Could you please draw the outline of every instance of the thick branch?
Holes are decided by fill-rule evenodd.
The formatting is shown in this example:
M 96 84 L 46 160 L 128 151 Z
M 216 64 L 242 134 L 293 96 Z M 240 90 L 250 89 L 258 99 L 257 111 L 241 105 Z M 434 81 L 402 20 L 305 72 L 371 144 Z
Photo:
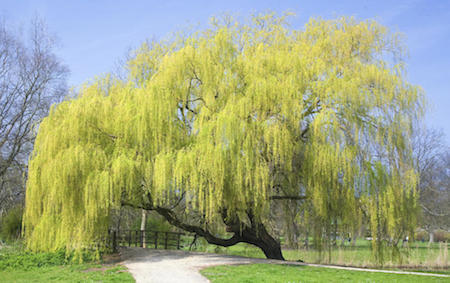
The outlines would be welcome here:
M 155 211 L 166 219 L 172 225 L 186 231 L 191 232 L 206 239 L 208 243 L 226 247 L 234 245 L 242 241 L 241 237 L 236 234 L 232 237 L 228 239 L 219 238 L 213 235 L 207 230 L 201 227 L 184 223 L 180 221 L 174 212 L 170 209 L 162 207 L 149 205 L 138 206 L 124 202 L 122 204 L 135 207 L 142 208 L 142 209 Z

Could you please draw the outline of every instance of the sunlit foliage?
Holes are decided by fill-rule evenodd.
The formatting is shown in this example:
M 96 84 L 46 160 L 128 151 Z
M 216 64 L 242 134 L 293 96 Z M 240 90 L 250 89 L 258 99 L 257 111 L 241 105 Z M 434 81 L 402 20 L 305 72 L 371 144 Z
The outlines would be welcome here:
M 383 239 L 398 240 L 414 228 L 416 204 L 416 174 L 411 166 L 409 137 L 411 120 L 422 113 L 422 91 L 406 81 L 398 37 L 373 21 L 358 22 L 350 18 L 331 20 L 312 19 L 300 30 L 292 30 L 286 23 L 286 18 L 270 14 L 254 17 L 250 24 L 241 24 L 231 18 L 225 21 L 213 20 L 209 29 L 170 41 L 147 43 L 141 46 L 127 65 L 129 76 L 125 82 L 108 76 L 82 88 L 78 96 L 55 107 L 40 126 L 29 168 L 24 224 L 28 247 L 34 250 L 52 250 L 63 247 L 80 249 L 107 232 L 110 209 L 120 206 L 124 199 L 136 203 L 151 201 L 156 205 L 165 205 L 185 193 L 186 209 L 204 214 L 208 223 L 215 223 L 223 212 L 238 214 L 249 209 L 262 218 L 268 217 L 271 195 L 306 196 L 311 208 L 305 215 L 315 223 L 316 238 L 320 239 L 333 222 L 351 231 L 364 215 L 369 216 L 376 250 Z

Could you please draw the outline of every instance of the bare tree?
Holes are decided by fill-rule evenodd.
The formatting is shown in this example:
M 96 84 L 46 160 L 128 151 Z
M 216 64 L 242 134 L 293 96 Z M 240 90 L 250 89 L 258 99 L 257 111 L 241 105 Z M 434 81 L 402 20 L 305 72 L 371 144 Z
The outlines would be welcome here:
M 12 203 L 23 199 L 24 185 L 23 177 L 26 172 L 27 160 L 32 148 L 32 144 L 34 139 L 33 130 L 39 123 L 40 119 L 47 115 L 50 105 L 61 100 L 66 92 L 66 78 L 68 71 L 61 63 L 54 53 L 55 40 L 47 31 L 46 26 L 42 20 L 36 19 L 32 21 L 29 33 L 24 36 L 17 30 L 8 27 L 4 20 L 0 22 L 0 214 Z
M 438 229 L 448 230 L 450 226 L 450 154 L 448 146 L 445 143 L 444 134 L 440 131 L 429 129 L 422 126 L 417 128 L 414 136 L 413 147 L 415 157 L 416 167 L 420 175 L 419 188 L 420 197 L 419 200 L 422 211 L 422 228 L 428 232 L 430 236 L 430 242 L 434 241 L 434 231 Z

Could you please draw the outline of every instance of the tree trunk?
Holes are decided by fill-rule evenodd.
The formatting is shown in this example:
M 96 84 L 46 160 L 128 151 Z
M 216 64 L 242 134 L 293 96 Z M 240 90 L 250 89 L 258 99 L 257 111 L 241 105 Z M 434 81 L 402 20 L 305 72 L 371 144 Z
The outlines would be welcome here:
M 276 241 L 267 231 L 265 227 L 262 223 L 256 223 L 250 227 L 246 227 L 241 231 L 240 236 L 242 238 L 242 242 L 246 242 L 247 243 L 252 244 L 260 248 L 268 259 L 285 260 L 282 254 L 280 242 Z
M 285 260 L 282 254 L 280 243 L 276 242 L 268 241 L 261 241 L 261 244 L 257 245 L 264 253 L 266 257 L 266 258 L 271 259 L 281 260 Z
M 429 231 L 429 243 L 433 243 L 434 241 L 434 231 Z
M 280 242 L 274 239 L 267 231 L 263 223 L 259 218 L 254 216 L 250 209 L 247 213 L 248 218 L 250 221 L 250 226 L 246 225 L 245 224 L 242 229 L 242 223 L 237 216 L 231 220 L 224 218 L 224 222 L 228 225 L 231 224 L 232 231 L 237 234 L 242 238 L 242 242 L 252 244 L 260 248 L 268 259 L 285 260 L 282 254 Z
M 355 247 L 356 245 L 357 235 L 356 231 L 352 236 L 352 246 Z
M 145 233 L 146 225 L 146 215 L 147 213 L 145 209 L 142 209 L 141 227 L 141 235 L 142 239 L 143 247 L 146 248 Z

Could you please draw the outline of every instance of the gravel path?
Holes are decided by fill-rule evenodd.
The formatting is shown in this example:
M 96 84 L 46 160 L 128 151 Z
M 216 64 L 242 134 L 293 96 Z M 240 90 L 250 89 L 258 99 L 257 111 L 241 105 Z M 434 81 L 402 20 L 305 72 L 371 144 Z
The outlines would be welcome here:
M 174 250 L 158 250 L 138 248 L 124 248 L 120 250 L 123 263 L 129 270 L 138 283 L 145 282 L 162 283 L 181 282 L 185 283 L 198 282 L 210 282 L 197 271 L 203 268 L 216 265 L 243 264 L 256 263 L 267 263 L 284 264 L 303 265 L 330 268 L 371 272 L 379 272 L 401 274 L 408 274 L 430 276 L 449 277 L 448 275 L 412 272 L 393 271 L 357 268 L 311 264 L 262 259 L 247 258 L 243 257 L 215 254 Z
M 129 270 L 138 283 L 143 282 L 167 283 L 172 282 L 194 283 L 192 282 L 209 282 L 206 278 L 201 275 L 198 271 L 203 268 L 210 266 L 232 264 L 267 263 L 267 260 L 261 259 L 256 259 L 216 254 L 195 252 L 191 252 L 176 250 L 159 250 L 136 248 L 127 248 L 121 250 L 121 255 L 124 259 L 123 263 Z

